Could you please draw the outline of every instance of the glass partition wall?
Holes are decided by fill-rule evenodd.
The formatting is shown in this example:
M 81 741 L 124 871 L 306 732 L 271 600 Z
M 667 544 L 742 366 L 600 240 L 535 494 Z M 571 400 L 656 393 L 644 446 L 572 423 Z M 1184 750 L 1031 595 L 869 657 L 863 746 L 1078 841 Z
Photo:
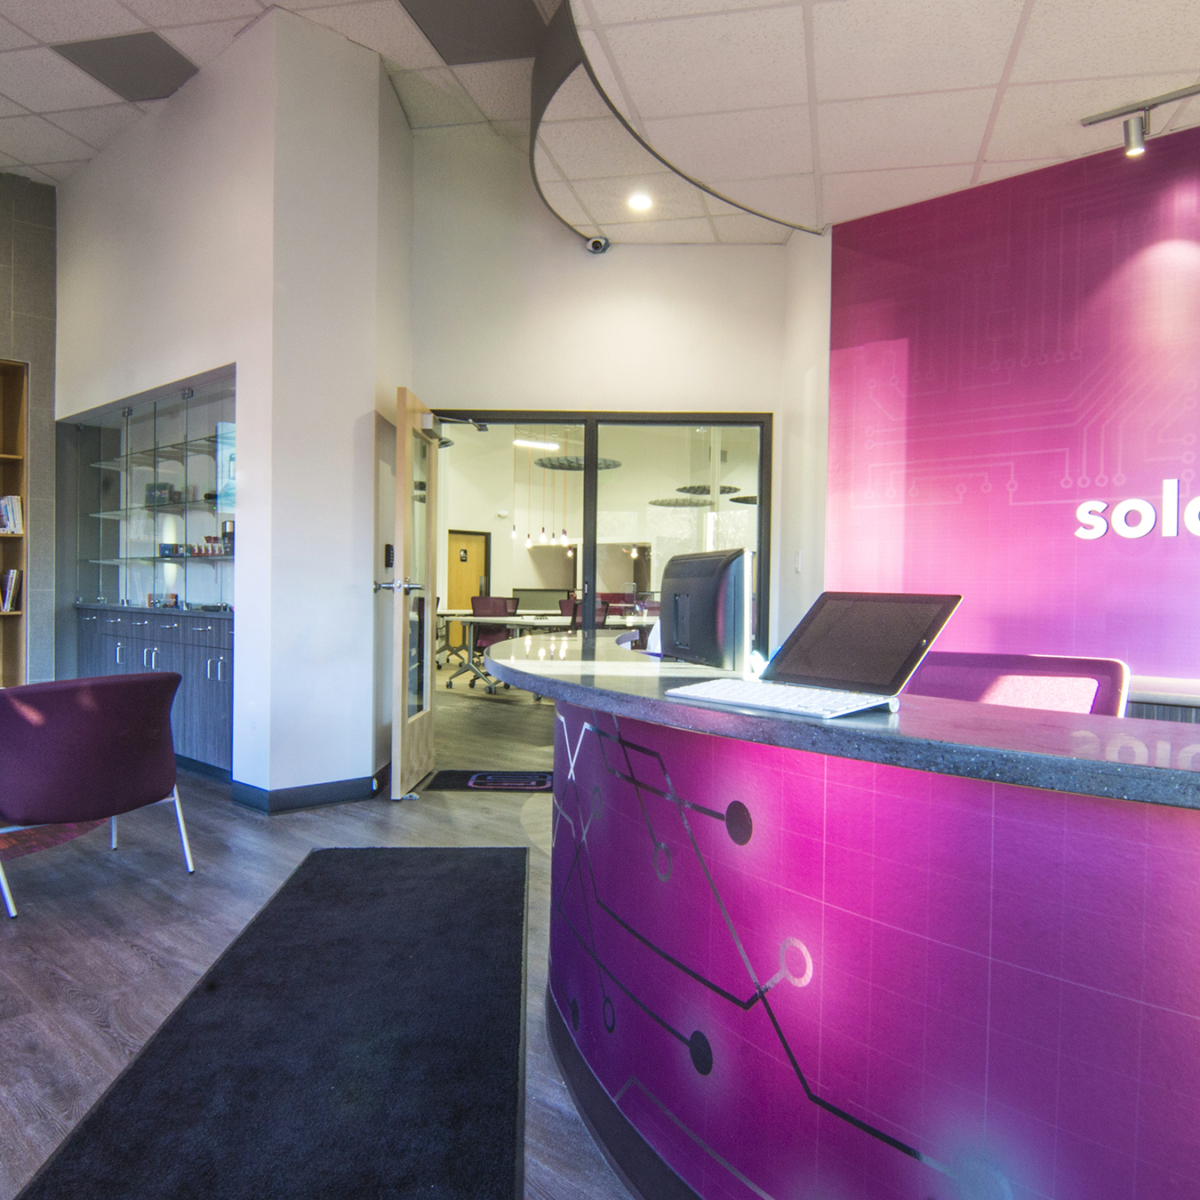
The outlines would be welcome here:
M 439 533 L 445 551 L 439 590 L 445 608 L 469 609 L 471 594 L 518 597 L 521 613 L 554 610 L 565 596 L 595 596 L 620 613 L 655 604 L 666 562 L 677 553 L 745 548 L 752 573 L 754 645 L 766 649 L 771 417 L 767 414 L 715 415 L 679 414 L 588 414 L 443 411 Z M 585 628 L 591 623 L 590 604 L 582 612 Z

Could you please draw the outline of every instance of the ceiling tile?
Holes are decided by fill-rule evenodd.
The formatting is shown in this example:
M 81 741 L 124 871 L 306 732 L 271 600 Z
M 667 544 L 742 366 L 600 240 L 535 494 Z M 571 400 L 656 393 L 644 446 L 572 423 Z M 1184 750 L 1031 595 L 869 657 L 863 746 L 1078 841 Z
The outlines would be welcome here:
M 580 119 L 595 117 L 605 117 L 611 115 L 609 107 L 592 82 L 583 65 L 575 69 L 555 93 L 546 109 L 545 118 L 557 120 Z
M 693 177 L 706 182 L 713 178 L 734 179 L 810 172 L 812 168 L 809 110 L 805 105 L 646 121 L 646 141 L 673 166 Z
M 597 21 L 602 23 L 635 22 L 665 18 L 726 12 L 732 10 L 763 7 L 762 0 L 585 0 L 595 13 Z M 586 6 L 578 0 L 573 0 L 572 9 L 577 13 Z
M 0 168 L 6 168 L 15 165 L 19 165 L 16 160 L 7 155 L 0 154 Z
M 232 44 L 236 37 L 248 24 L 242 17 L 231 20 L 163 29 L 158 31 L 193 63 L 202 68 L 217 58 Z
M 969 185 L 974 165 L 962 165 L 824 175 L 823 182 L 824 218 L 829 223 L 843 222 L 964 189 Z
M 83 160 L 70 162 L 43 164 L 37 164 L 37 169 L 56 183 L 64 182 L 80 167 L 86 164 Z
M 568 184 L 564 182 L 547 181 L 540 183 L 542 192 L 553 211 L 574 227 L 591 226 L 592 221 Z
M 126 5 L 153 26 L 175 26 L 184 24 L 208 22 L 231 18 L 254 18 L 264 10 L 265 5 L 253 0 L 122 0 Z
M 523 120 L 505 121 L 492 121 L 491 126 L 496 133 L 505 140 L 527 154 L 529 149 L 530 129 L 530 122 L 527 118 Z
M 0 119 L 0 152 L 8 154 L 25 163 L 44 163 L 88 159 L 94 155 L 92 147 L 51 124 L 41 116 L 30 116 Z
M 1122 122 L 1117 120 L 1083 128 L 1078 122 L 1085 116 L 1115 107 L 1125 102 L 1185 87 L 1195 79 L 1191 74 L 1145 76 L 1120 80 L 1096 80 L 1013 86 L 1006 89 L 986 152 L 987 161 L 1038 158 L 1053 159 L 1077 157 L 1123 144 Z M 1172 113 L 1165 107 L 1154 112 L 1151 128 L 1162 128 Z
M 715 216 L 713 220 L 719 240 L 726 244 L 781 244 L 786 241 L 792 232 L 789 227 L 746 214 Z M 802 233 L 796 236 L 810 236 Z
M 4 117 L 18 115 L 26 115 L 28 111 L 22 106 L 0 95 L 0 117 Z
M 396 0 L 372 0 L 365 3 L 306 9 L 305 17 L 343 34 L 351 40 L 376 51 L 399 67 L 406 70 L 439 67 L 445 64 L 412 19 Z
M 544 21 L 548 24 L 559 7 L 560 0 L 534 0 L 535 5 L 538 9 Z
M 545 22 L 532 0 L 403 0 L 404 7 L 448 65 L 527 58 L 535 57 L 545 30 Z
M 117 0 L 54 0 L 0 0 L 0 14 L 9 19 L 34 38 L 47 43 L 96 38 L 137 31 L 146 26 Z
M 810 174 L 748 180 L 714 180 L 711 184 L 715 190 L 753 209 L 778 219 L 812 227 L 817 223 L 814 177 Z
M 705 216 L 699 190 L 673 173 L 665 174 L 615 178 L 575 180 L 573 186 L 576 195 L 599 224 L 605 226 L 613 222 L 639 223 Z M 654 206 L 643 214 L 630 209 L 627 198 L 636 192 L 643 192 L 651 197 Z
M 126 100 L 132 102 L 169 97 L 197 72 L 197 67 L 156 31 L 144 30 L 112 37 L 58 44 L 52 48 L 61 56 Z
M 36 39 L 32 38 L 7 20 L 0 18 L 0 51 L 19 48 L 35 44 Z
M 539 182 L 544 186 L 547 182 L 560 181 L 562 178 L 561 174 L 548 153 L 540 137 L 534 148 L 534 171 Z
M 661 117 L 802 103 L 806 102 L 805 59 L 802 10 L 796 6 L 661 22 L 650 22 L 609 28 L 608 39 L 615 65 L 638 112 L 644 118 Z
M 896 4 L 894 0 L 840 0 L 814 5 L 814 49 L 818 96 L 823 100 L 887 95 L 997 85 L 1023 8 L 1023 0 L 924 0 L 918 5 Z
M 486 119 L 447 66 L 418 71 L 403 71 L 393 74 L 391 78 L 410 128 L 415 129 L 457 125 L 486 123 Z
M 40 47 L 0 53 L 0 92 L 35 112 L 73 109 L 98 104 L 110 104 L 121 100 L 114 93 L 48 48 Z
M 628 119 L 631 115 L 626 98 L 599 39 L 593 34 L 581 30 L 579 34 L 582 48 L 590 66 L 595 74 L 600 87 L 611 101 L 622 113 Z
M 1048 160 L 1027 160 L 992 162 L 984 163 L 981 169 L 978 183 L 982 184 L 991 182 L 1040 169 L 1067 160 L 1063 159 L 1050 159 Z
M 562 171 L 571 179 L 660 173 L 668 170 L 643 148 L 614 116 L 607 119 L 586 121 L 542 122 L 538 132 Z
M 362 0 L 282 0 L 276 6 L 292 11 L 303 12 L 309 9 L 362 3 Z
M 822 169 L 835 172 L 973 162 L 977 158 L 994 98 L 994 89 L 823 103 L 819 108 L 819 129 Z
M 56 113 L 47 118 L 55 125 L 97 149 L 101 148 L 125 129 L 142 118 L 144 113 L 134 104 L 116 104 Z
M 1014 83 L 1181 71 L 1195 75 L 1200 64 L 1200 25 L 1194 0 L 1092 0 L 1055 0 L 1034 5 L 1011 76 Z
M 654 221 L 638 223 L 616 223 L 600 226 L 613 243 L 672 244 L 711 244 L 715 240 L 712 228 L 707 218 Z
M 530 117 L 533 59 L 517 59 L 484 63 L 464 64 L 452 68 L 455 74 L 484 115 L 491 120 L 513 120 Z

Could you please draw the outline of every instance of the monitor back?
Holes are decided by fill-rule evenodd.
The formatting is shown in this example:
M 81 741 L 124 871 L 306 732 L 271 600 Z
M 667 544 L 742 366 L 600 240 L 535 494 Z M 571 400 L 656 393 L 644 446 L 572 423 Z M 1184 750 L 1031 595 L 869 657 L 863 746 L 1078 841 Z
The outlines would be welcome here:
M 729 670 L 744 670 L 743 649 L 746 615 L 744 602 L 745 556 L 741 549 L 677 555 L 668 561 L 662 577 L 660 619 L 662 656 Z

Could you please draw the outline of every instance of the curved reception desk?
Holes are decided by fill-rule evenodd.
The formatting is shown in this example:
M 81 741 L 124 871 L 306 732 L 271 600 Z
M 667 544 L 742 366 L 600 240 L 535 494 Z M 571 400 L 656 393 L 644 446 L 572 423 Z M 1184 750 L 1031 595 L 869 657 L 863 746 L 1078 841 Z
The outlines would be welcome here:
M 665 689 L 715 672 L 632 654 L 608 639 L 566 635 L 498 644 L 488 666 L 500 679 L 556 700 L 555 792 L 548 1028 L 575 1101 L 624 1179 L 648 1200 L 697 1196 L 709 1200 L 1158 1200 L 1200 1196 L 1200 811 L 1200 728 L 1179 724 L 1027 711 L 919 697 L 903 698 L 900 712 L 821 721 L 685 705 L 663 697 Z

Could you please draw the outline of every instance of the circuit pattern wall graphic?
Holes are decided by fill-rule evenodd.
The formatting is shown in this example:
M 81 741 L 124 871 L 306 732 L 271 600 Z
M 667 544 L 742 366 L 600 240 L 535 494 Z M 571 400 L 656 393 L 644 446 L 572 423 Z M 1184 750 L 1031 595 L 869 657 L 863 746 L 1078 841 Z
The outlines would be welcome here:
M 1150 1197 L 1106 1176 L 1103 1130 L 1087 1101 L 1054 1114 L 1064 1142 L 1047 1155 L 1017 1116 L 1060 1103 L 1065 1092 L 1022 1058 L 1009 1059 L 1012 965 L 995 957 L 1046 903 L 1034 880 L 1009 883 L 1030 891 L 1029 910 L 995 918 L 998 903 L 973 884 L 995 852 L 994 815 L 997 794 L 1017 799 L 1045 794 L 966 780 L 951 780 L 954 835 L 944 844 L 930 824 L 929 777 L 922 773 L 829 759 L 617 719 L 559 703 L 556 746 L 550 982 L 552 995 L 579 1048 L 606 1090 L 662 1156 L 702 1197 L 915 1197 L 919 1200 L 1023 1200 L 1034 1197 Z M 1119 1026 L 1101 1023 L 1095 1043 L 1083 1048 L 1073 1022 L 1095 1023 L 1086 994 L 1038 1055 L 1067 1062 L 1066 1042 L 1089 1063 L 1140 1037 L 1148 1009 L 1133 1004 Z M 948 867 L 962 875 L 939 897 L 912 867 L 922 856 L 929 879 Z M 1106 929 L 1119 961 L 1140 937 L 1140 924 Z M 1073 796 L 1084 826 L 1107 803 Z M 1148 1088 L 1139 1094 L 1143 1121 L 1162 1111 Z M 1095 1162 L 1065 1150 L 1082 1136 L 1096 1149 Z M 1022 1019 L 1043 1026 L 1046 1018 L 1032 1006 Z M 1031 849 L 1031 873 L 1045 869 Z M 1194 1070 L 1185 1085 L 1200 1094 Z M 1082 919 L 1091 936 L 1102 923 Z M 971 909 L 988 914 L 975 928 Z

